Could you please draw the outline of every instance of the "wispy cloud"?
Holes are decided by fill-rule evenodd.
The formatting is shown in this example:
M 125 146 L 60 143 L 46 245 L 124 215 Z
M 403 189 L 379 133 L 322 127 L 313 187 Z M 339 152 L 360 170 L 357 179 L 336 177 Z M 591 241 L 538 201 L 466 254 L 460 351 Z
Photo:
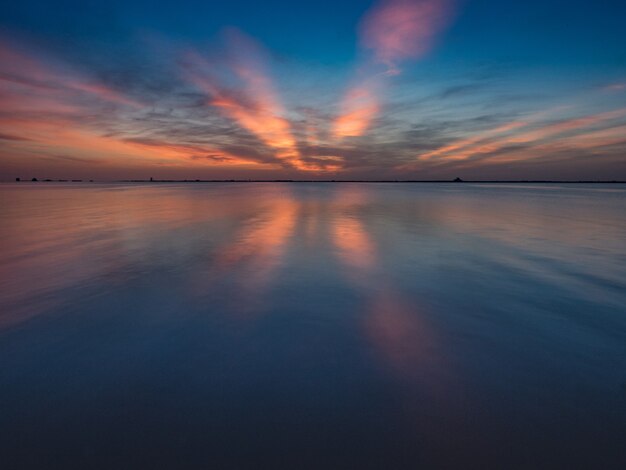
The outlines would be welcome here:
M 626 82 L 619 82 L 617 83 L 613 83 L 608 85 L 604 87 L 604 90 L 613 92 L 622 91 L 626 90 Z
M 195 51 L 187 54 L 187 75 L 190 81 L 209 96 L 208 104 L 219 109 L 227 116 L 234 120 L 243 128 L 255 135 L 260 141 L 271 149 L 278 160 L 288 167 L 306 171 L 318 171 L 330 168 L 336 168 L 336 164 L 314 163 L 303 161 L 290 121 L 286 117 L 286 111 L 276 92 L 266 67 L 261 58 L 264 54 L 261 47 L 251 38 L 238 31 L 230 30 L 227 34 L 231 52 L 226 61 L 227 70 L 237 81 L 240 87 L 235 89 L 221 77 L 213 71 L 214 67 Z
M 334 120 L 333 133 L 336 138 L 361 136 L 366 132 L 382 107 L 382 94 L 387 85 L 390 77 L 401 73 L 400 65 L 403 61 L 420 58 L 432 48 L 436 37 L 447 23 L 451 13 L 451 2 L 447 0 L 383 0 L 375 6 L 365 15 L 359 30 L 360 44 L 367 54 L 367 58 L 360 71 L 361 76 L 346 93 L 340 105 L 340 115 Z
M 373 118 L 379 113 L 381 106 L 374 85 L 368 84 L 356 86 L 348 91 L 341 105 L 340 114 L 336 119 L 334 123 L 334 136 L 339 138 L 360 136 L 364 134 Z
M 488 154 L 495 158 L 498 152 L 521 145 L 545 143 L 545 139 L 558 140 L 563 136 L 567 136 L 568 140 L 572 138 L 571 132 L 586 130 L 596 125 L 621 118 L 626 117 L 626 109 L 619 109 L 611 111 L 562 120 L 545 124 L 538 122 L 537 117 L 545 113 L 535 115 L 529 119 L 510 122 L 479 134 L 444 146 L 429 152 L 423 153 L 417 157 L 422 160 L 429 160 L 450 161 L 467 160 L 480 155 Z M 524 130 L 531 126 L 532 130 Z M 523 130 L 523 132 L 513 132 L 517 130 Z M 576 141 L 571 141 L 572 146 Z
M 12 86 L 11 92 L 14 96 L 40 94 L 48 94 L 52 91 L 58 96 L 57 101 L 72 99 L 77 92 L 97 100 L 141 109 L 145 105 L 134 99 L 91 78 L 82 76 L 75 71 L 62 67 L 58 64 L 53 65 L 39 58 L 33 53 L 26 53 L 18 50 L 5 43 L 0 43 L 0 81 L 4 83 L 4 88 Z
M 568 160 L 582 165 L 592 155 L 597 168 L 609 169 L 626 147 L 622 134 L 626 116 L 618 109 L 624 87 L 621 80 L 587 80 L 581 87 L 548 88 L 555 83 L 521 80 L 521 75 L 498 63 L 497 67 L 471 64 L 435 70 L 430 65 L 419 74 L 407 74 L 407 66 L 432 52 L 455 13 L 452 1 L 421 0 L 382 0 L 366 13 L 355 33 L 359 51 L 353 64 L 306 63 L 284 51 L 268 52 L 257 40 L 233 29 L 206 41 L 165 38 L 134 41 L 132 57 L 113 56 L 107 45 L 101 56 L 88 49 L 68 52 L 39 42 L 0 38 L 0 173 L 20 175 L 36 166 L 48 175 L 47 168 L 76 165 L 81 176 L 91 160 L 103 174 L 115 165 L 116 177 L 128 178 L 128 167 L 138 175 L 198 177 L 253 178 L 335 178 L 394 179 L 466 177 L 462 170 L 480 176 L 501 164 L 502 174 L 526 160 L 536 168 L 549 161 L 569 172 Z
M 7 132 L 3 134 L 5 154 L 49 156 L 64 155 L 66 160 L 89 161 L 88 155 L 94 161 L 116 161 L 131 158 L 134 164 L 155 164 L 203 166 L 252 166 L 264 163 L 262 158 L 243 157 L 204 142 L 193 144 L 185 141 L 189 136 L 189 127 L 183 135 L 170 139 L 147 137 L 155 133 L 154 123 L 145 117 L 150 115 L 148 106 L 129 94 L 111 87 L 54 60 L 40 58 L 37 54 L 26 50 L 19 50 L 6 43 L 0 43 L 0 121 Z M 165 125 L 167 132 L 173 132 L 176 125 L 171 119 L 158 125 Z
M 451 2 L 447 0 L 383 0 L 366 15 L 361 25 L 360 32 L 360 43 L 364 48 L 373 52 L 373 60 L 387 66 L 389 73 L 399 73 L 398 66 L 399 62 L 409 59 L 418 59 L 429 51 L 433 46 L 436 36 L 446 25 L 451 15 Z

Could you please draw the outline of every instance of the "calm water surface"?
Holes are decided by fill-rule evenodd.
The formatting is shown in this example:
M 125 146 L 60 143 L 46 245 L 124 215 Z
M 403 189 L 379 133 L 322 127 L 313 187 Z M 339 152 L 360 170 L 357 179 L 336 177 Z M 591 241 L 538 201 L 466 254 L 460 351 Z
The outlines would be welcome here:
M 626 185 L 334 184 L 0 184 L 0 467 L 7 468 L 622 468 L 626 467 Z

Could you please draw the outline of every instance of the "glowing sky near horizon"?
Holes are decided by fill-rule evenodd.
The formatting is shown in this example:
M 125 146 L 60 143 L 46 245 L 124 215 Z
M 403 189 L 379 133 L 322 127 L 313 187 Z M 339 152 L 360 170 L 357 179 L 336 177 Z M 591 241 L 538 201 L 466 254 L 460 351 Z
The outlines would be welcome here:
M 0 21 L 0 180 L 12 180 L 16 177 L 113 179 L 142 178 L 448 179 L 458 176 L 469 179 L 626 179 L 626 31 L 620 26 L 626 7 L 622 2 L 543 1 L 501 2 L 494 0 L 382 0 L 370 2 L 262 2 L 161 2 L 158 7 L 142 1 L 82 2 L 63 0 L 10 3 Z

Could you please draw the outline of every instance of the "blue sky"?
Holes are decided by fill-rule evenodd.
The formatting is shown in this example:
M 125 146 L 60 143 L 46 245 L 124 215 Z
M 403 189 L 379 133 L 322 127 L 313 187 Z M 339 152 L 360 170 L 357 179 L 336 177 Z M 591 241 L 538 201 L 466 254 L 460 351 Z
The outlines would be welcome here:
M 145 177 L 184 178 L 338 178 L 445 179 L 457 176 L 476 179 L 626 179 L 626 29 L 622 27 L 626 6 L 623 2 L 452 0 L 390 0 L 374 2 L 247 2 L 167 1 L 158 3 L 133 1 L 71 1 L 9 3 L 5 6 L 0 25 L 0 177 L 74 177 L 104 179 Z

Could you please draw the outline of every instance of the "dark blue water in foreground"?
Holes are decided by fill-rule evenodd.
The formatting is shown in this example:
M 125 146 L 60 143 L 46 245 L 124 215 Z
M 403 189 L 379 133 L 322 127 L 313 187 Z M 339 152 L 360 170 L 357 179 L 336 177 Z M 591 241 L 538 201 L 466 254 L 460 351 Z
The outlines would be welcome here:
M 0 185 L 0 468 L 17 468 L 624 468 L 626 464 L 626 185 L 335 184 L 38 184 Z

